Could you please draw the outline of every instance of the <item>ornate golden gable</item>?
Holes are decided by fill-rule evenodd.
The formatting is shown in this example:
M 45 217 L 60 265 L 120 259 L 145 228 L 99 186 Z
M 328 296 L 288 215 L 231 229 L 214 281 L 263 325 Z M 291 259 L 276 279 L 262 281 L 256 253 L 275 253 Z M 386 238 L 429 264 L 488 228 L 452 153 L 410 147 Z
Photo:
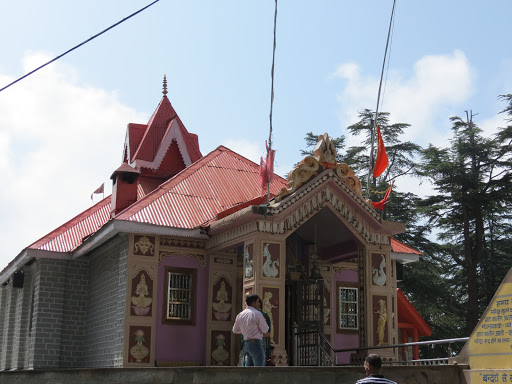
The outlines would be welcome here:
M 314 156 L 306 156 L 288 175 L 287 179 L 288 181 L 287 186 L 282 188 L 279 194 L 274 200 L 280 201 L 294 192 L 303 185 L 326 169 L 332 169 L 340 180 L 344 183 L 358 196 L 364 201 L 362 194 L 362 186 L 359 179 L 346 163 L 338 163 L 336 159 L 336 149 L 332 140 L 326 132 L 322 135 L 318 136 L 318 141 L 314 151 Z

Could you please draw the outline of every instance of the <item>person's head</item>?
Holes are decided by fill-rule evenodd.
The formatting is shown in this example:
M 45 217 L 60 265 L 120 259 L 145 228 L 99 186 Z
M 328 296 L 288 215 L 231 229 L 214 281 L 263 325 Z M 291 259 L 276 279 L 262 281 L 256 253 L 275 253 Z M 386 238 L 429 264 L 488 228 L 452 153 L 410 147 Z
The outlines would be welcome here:
M 382 365 L 382 361 L 379 355 L 375 354 L 371 354 L 366 357 L 364 365 L 365 370 L 367 374 L 367 375 L 374 374 L 379 374 Z
M 246 302 L 247 306 L 250 306 L 260 310 L 261 307 L 261 300 L 258 295 L 248 295 L 246 298 Z

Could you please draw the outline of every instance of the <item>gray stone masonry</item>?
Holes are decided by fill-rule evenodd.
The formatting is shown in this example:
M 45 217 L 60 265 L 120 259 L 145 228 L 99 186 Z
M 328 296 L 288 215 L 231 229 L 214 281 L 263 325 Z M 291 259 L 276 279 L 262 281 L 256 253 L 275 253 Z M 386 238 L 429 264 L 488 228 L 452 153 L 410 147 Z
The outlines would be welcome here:
M 33 319 L 31 332 L 32 338 L 31 342 L 32 344 L 33 362 L 31 368 L 37 369 L 52 368 L 56 368 L 60 366 L 60 347 L 62 331 L 64 300 L 64 294 L 66 277 L 67 261 L 63 260 L 43 259 L 36 260 L 36 278 L 34 292 Z
M 25 279 L 24 290 L 26 288 L 29 299 L 27 300 L 28 310 L 26 321 L 27 321 L 27 331 L 25 339 L 25 349 L 23 365 L 23 369 L 25 369 L 33 367 L 33 353 L 34 347 L 32 335 L 32 328 L 34 311 L 35 291 L 36 274 L 35 273 L 37 266 L 36 262 L 30 266 L 29 273 L 25 275 Z
M 4 317 L 4 326 L 2 330 L 3 333 L 0 360 L 0 370 L 12 369 L 12 354 L 14 335 L 16 308 L 16 303 L 18 295 L 18 292 L 16 288 L 12 288 L 12 279 L 5 288 Z
M 128 235 L 121 235 L 112 239 L 89 255 L 89 281 L 85 339 L 83 367 L 121 367 L 123 360 L 126 289 L 126 275 L 128 248 Z
M 0 286 L 0 370 L 3 365 L 4 365 L 2 357 L 4 354 L 3 355 L 4 348 L 3 344 L 4 336 L 4 332 L 6 328 L 5 323 L 5 316 L 6 312 L 5 308 L 7 293 L 7 287 L 5 286 Z
M 267 384 L 271 383 L 290 384 L 310 384 L 314 383 L 329 384 L 352 384 L 364 377 L 364 367 L 184 367 L 182 368 L 148 368 L 140 369 L 132 368 L 53 370 L 9 372 L 0 372 L 0 383 L 17 384 L 63 383 L 84 384 L 139 384 L 143 383 L 162 384 Z M 400 384 L 423 384 L 427 383 L 448 384 L 466 384 L 463 370 L 468 368 L 455 365 L 445 365 L 443 366 L 401 366 L 385 367 L 383 374 L 388 378 Z
M 83 363 L 86 322 L 87 293 L 88 279 L 88 265 L 89 263 L 87 258 L 80 258 L 67 263 L 64 287 L 64 305 L 62 315 L 63 320 L 61 332 L 60 353 L 60 362 L 59 367 L 64 368 L 72 368 L 81 367 Z

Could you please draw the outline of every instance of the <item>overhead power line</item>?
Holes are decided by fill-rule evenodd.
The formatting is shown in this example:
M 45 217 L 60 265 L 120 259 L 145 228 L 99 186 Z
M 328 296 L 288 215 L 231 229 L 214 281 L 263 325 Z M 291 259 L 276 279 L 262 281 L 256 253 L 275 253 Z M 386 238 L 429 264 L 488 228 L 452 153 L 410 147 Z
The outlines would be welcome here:
M 7 85 L 0 89 L 0 93 L 1 92 L 6 89 L 34 73 L 64 56 L 78 48 L 82 46 L 110 30 L 143 11 L 158 2 L 160 0 L 156 0 L 151 3 L 128 16 L 104 30 L 72 48 L 51 60 L 28 73 Z

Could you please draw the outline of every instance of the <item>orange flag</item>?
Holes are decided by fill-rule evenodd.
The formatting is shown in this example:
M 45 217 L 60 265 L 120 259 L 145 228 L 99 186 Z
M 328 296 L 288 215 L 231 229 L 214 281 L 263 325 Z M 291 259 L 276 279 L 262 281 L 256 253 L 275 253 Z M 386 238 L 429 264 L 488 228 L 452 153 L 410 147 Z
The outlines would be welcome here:
M 381 135 L 380 128 L 378 125 L 377 127 L 378 145 L 377 156 L 373 172 L 373 176 L 376 177 L 380 176 L 386 168 L 388 166 L 389 162 L 386 152 L 383 140 Z
M 385 205 L 389 202 L 390 198 L 390 194 L 392 190 L 394 183 L 394 179 L 393 181 L 389 188 L 388 188 L 384 197 L 381 201 L 377 202 L 372 202 L 372 204 L 375 209 L 378 209 L 383 210 Z

